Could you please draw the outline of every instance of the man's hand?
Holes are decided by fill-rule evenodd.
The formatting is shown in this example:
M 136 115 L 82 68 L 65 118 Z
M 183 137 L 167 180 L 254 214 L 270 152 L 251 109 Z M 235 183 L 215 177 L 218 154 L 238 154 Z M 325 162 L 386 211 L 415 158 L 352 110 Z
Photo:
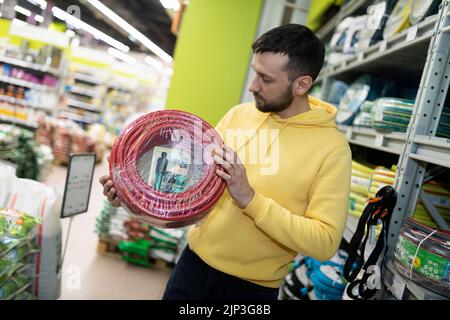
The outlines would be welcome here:
M 246 208 L 252 199 L 255 193 L 248 181 L 245 168 L 236 153 L 228 146 L 224 144 L 222 149 L 214 149 L 215 154 L 214 157 L 214 161 L 226 171 L 216 170 L 217 175 L 218 175 L 226 181 L 228 190 L 231 196 L 236 202 L 241 209 Z
M 106 196 L 113 207 L 120 207 L 120 201 L 118 197 L 117 198 L 117 193 L 112 180 L 111 180 L 109 175 L 105 175 L 101 177 L 100 177 L 99 181 L 103 186 L 103 194 Z

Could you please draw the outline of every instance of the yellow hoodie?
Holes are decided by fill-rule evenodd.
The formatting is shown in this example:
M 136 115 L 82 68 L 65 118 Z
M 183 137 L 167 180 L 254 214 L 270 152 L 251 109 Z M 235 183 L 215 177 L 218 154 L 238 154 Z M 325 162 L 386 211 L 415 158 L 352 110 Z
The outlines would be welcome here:
M 249 182 L 256 194 L 245 209 L 240 209 L 226 190 L 206 219 L 189 229 L 188 242 L 190 246 L 207 264 L 225 273 L 268 287 L 279 287 L 288 271 L 287 266 L 300 253 L 321 260 L 327 260 L 335 254 L 340 243 L 347 219 L 351 169 L 351 152 L 345 137 L 335 128 L 336 107 L 309 96 L 310 111 L 284 119 L 275 114 L 259 112 L 253 103 L 239 105 L 230 110 L 221 120 L 216 128 L 226 143 L 237 152 L 245 166 Z M 241 137 L 236 137 L 236 132 L 241 133 Z

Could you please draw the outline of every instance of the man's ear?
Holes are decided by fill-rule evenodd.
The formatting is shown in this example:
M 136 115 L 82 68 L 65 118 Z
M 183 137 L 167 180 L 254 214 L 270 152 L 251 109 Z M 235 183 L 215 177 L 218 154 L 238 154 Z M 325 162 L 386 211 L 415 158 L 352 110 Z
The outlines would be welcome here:
M 294 94 L 299 96 L 303 96 L 308 93 L 313 84 L 313 80 L 311 76 L 299 76 L 294 82 L 293 88 Z

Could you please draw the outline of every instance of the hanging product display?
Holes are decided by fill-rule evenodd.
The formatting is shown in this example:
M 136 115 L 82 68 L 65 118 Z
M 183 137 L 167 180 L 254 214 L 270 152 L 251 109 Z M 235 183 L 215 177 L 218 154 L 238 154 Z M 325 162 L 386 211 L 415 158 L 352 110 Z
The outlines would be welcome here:
M 412 2 L 410 15 L 409 16 L 409 21 L 411 25 L 414 25 L 420 22 L 427 17 L 437 13 L 439 8 L 439 4 L 441 3 L 441 0 L 413 0 Z
M 211 158 L 213 149 L 222 146 L 222 140 L 216 131 L 208 124 L 201 119 L 189 113 L 178 111 L 169 110 L 149 113 L 137 119 L 121 132 L 112 149 L 110 159 L 110 173 L 123 207 L 134 217 L 141 221 L 149 224 L 168 228 L 185 226 L 197 222 L 207 214 L 224 191 L 225 183 L 216 173 L 218 167 Z
M 386 40 L 405 29 L 409 27 L 409 17 L 411 9 L 412 1 L 414 0 L 398 0 L 395 6 L 386 23 L 383 33 L 383 38 Z
M 417 283 L 431 290 L 444 295 L 450 299 L 450 244 L 450 233 L 447 231 L 435 229 L 420 224 L 409 218 L 407 218 L 400 231 L 399 237 L 397 241 L 396 248 L 394 255 L 394 264 L 400 273 Z
M 396 204 L 397 198 L 395 190 L 391 187 L 387 186 L 378 191 L 375 198 L 371 199 L 365 208 L 358 222 L 357 229 L 352 238 L 349 244 L 349 257 L 346 261 L 343 270 L 344 277 L 349 283 L 345 291 L 349 297 L 356 300 L 371 298 L 378 289 L 367 285 L 370 279 L 373 274 L 369 268 L 373 268 L 379 261 L 380 255 L 387 250 L 387 243 L 388 231 L 391 216 Z M 374 248 L 370 253 L 367 259 L 365 259 L 366 246 L 369 238 L 374 227 L 381 223 L 382 227 Z

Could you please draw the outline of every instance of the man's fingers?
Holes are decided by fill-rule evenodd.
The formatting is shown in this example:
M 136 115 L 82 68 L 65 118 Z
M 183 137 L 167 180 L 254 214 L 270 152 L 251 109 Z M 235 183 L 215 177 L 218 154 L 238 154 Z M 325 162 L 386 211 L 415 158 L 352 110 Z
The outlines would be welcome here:
M 214 161 L 221 166 L 228 172 L 232 169 L 232 166 L 223 159 L 216 155 L 215 157 L 214 155 Z
M 116 196 L 116 192 L 115 188 L 110 188 L 112 189 L 108 192 L 107 196 L 109 201 L 113 201 L 114 200 Z
M 216 170 L 216 174 L 220 177 L 224 179 L 224 180 L 228 182 L 229 180 L 230 182 L 231 177 L 230 175 L 220 170 Z
M 110 178 L 110 176 L 108 175 L 103 175 L 105 176 L 101 176 L 99 180 L 99 181 L 103 186 Z

